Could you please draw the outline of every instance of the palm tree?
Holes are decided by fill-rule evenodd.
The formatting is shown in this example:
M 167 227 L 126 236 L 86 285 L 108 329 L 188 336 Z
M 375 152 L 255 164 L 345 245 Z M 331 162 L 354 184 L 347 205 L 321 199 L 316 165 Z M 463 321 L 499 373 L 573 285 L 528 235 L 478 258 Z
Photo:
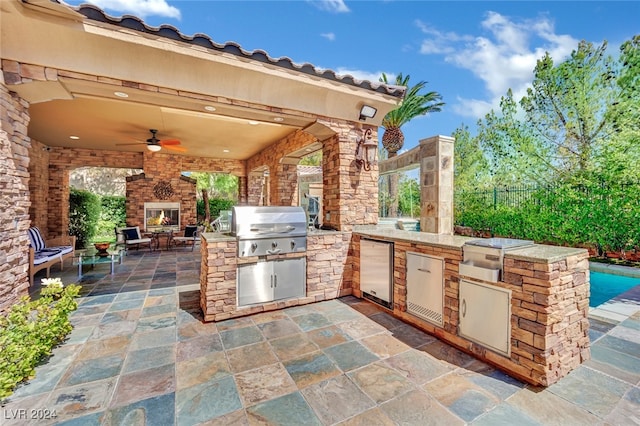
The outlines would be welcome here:
M 394 157 L 404 144 L 404 135 L 400 127 L 414 118 L 432 112 L 439 112 L 444 103 L 440 94 L 433 91 L 425 93 L 420 93 L 426 86 L 427 82 L 421 81 L 414 86 L 409 86 L 410 75 L 403 76 L 401 72 L 400 74 L 396 76 L 395 85 L 407 87 L 405 96 L 401 104 L 396 108 L 388 113 L 384 118 L 381 125 L 384 129 L 382 140 L 382 145 L 388 153 L 388 158 Z M 396 173 L 389 176 L 389 188 L 391 203 L 389 210 L 389 216 L 393 217 L 397 216 L 398 206 L 397 191 L 398 185 L 398 177 Z M 386 74 L 383 73 L 380 81 L 386 84 L 389 84 Z

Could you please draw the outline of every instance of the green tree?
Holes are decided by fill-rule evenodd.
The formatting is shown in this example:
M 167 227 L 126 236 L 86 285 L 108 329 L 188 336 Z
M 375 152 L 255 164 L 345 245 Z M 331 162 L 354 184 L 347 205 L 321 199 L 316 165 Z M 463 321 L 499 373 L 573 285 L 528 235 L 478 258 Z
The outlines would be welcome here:
M 610 182 L 621 181 L 640 181 L 640 35 L 636 35 L 631 39 L 621 44 L 619 61 L 620 73 L 616 81 L 621 94 L 616 102 L 612 105 L 608 112 L 608 118 L 613 121 L 614 133 L 596 160 L 603 179 Z
M 527 122 L 523 120 L 510 88 L 506 95 L 501 98 L 500 105 L 500 114 L 492 111 L 486 115 L 483 121 L 479 121 L 477 139 L 487 158 L 492 185 L 499 186 L 504 186 L 535 182 L 544 182 L 549 179 L 551 166 L 548 151 L 544 145 L 537 143 L 537 139 L 533 135 Z
M 403 99 L 398 107 L 390 111 L 383 119 L 381 124 L 384 129 L 382 140 L 383 146 L 388 153 L 389 158 L 396 156 L 398 151 L 404 146 L 404 135 L 401 129 L 402 126 L 417 117 L 433 112 L 439 112 L 444 105 L 441 95 L 434 91 L 424 93 L 421 91 L 426 88 L 427 82 L 422 80 L 414 86 L 410 86 L 410 76 L 400 73 L 392 84 L 408 87 Z M 398 203 L 397 199 L 398 177 L 396 173 L 389 176 L 389 187 L 391 203 L 390 207 L 389 216 L 397 216 L 397 211 Z M 390 84 L 387 75 L 383 73 L 380 81 L 386 84 Z
M 319 150 L 302 158 L 299 163 L 299 165 L 320 166 L 322 163 L 322 152 L 323 151 Z
M 420 188 L 417 179 L 408 177 L 407 175 L 402 175 L 399 184 L 399 212 L 402 217 L 420 217 Z
M 534 80 L 526 95 L 520 102 L 525 114 L 525 122 L 530 130 L 533 138 L 539 145 L 539 150 L 549 156 L 548 162 L 555 170 L 557 177 L 566 179 L 572 177 L 588 175 L 594 168 L 594 158 L 605 145 L 607 140 L 613 132 L 612 121 L 606 113 L 611 106 L 619 100 L 620 91 L 616 83 L 617 67 L 615 62 L 611 57 L 606 55 L 607 41 L 598 47 L 582 40 L 567 60 L 556 64 L 548 53 L 538 61 L 534 73 Z
M 477 138 L 471 136 L 468 126 L 463 125 L 454 131 L 453 136 L 455 140 L 454 151 L 454 185 L 457 190 L 468 190 L 487 187 L 489 177 L 488 174 L 488 163 L 480 146 Z
M 190 173 L 190 177 L 196 180 L 196 187 L 198 196 L 200 196 L 202 190 L 205 189 L 208 193 L 210 198 L 218 198 L 237 201 L 238 195 L 238 177 L 233 175 L 222 173 L 196 172 Z

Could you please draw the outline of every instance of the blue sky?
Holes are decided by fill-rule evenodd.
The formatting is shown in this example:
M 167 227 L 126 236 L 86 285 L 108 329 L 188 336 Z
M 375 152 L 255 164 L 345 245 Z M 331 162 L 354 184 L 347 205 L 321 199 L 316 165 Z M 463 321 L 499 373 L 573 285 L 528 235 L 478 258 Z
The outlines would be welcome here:
M 416 146 L 419 140 L 436 134 L 449 135 L 463 123 L 474 129 L 477 120 L 498 104 L 500 98 L 510 87 L 516 95 L 524 93 L 532 78 L 536 60 L 549 51 L 556 62 L 566 58 L 582 39 L 598 44 L 606 40 L 609 44 L 608 53 L 615 55 L 620 44 L 640 32 L 640 1 L 498 1 L 356 1 L 336 0 L 314 1 L 224 1 L 120 0 L 69 1 L 68 4 L 94 3 L 113 16 L 128 14 L 140 17 L 149 25 L 171 24 L 187 36 L 202 32 L 218 43 L 237 42 L 244 50 L 263 50 L 273 57 L 288 57 L 297 63 L 306 63 L 375 82 L 384 71 L 389 77 L 401 73 L 412 76 L 410 82 L 427 81 L 427 89 L 440 92 L 446 105 L 441 112 L 418 118 L 403 127 L 406 150 Z

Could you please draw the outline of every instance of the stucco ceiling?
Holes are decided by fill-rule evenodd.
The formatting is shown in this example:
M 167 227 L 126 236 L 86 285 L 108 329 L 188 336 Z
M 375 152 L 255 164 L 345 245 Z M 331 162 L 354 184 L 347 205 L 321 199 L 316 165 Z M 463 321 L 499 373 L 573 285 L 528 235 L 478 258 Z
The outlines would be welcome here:
M 156 129 L 158 140 L 179 139 L 184 152 L 164 148 L 166 152 L 202 157 L 211 157 L 244 160 L 295 131 L 306 127 L 313 122 L 306 119 L 247 108 L 241 108 L 167 95 L 155 94 L 134 89 L 126 90 L 127 98 L 120 98 L 114 94 L 113 87 L 83 82 L 82 84 L 66 82 L 61 85 L 70 94 L 66 99 L 42 100 L 47 90 L 58 91 L 57 85 L 41 86 L 38 90 L 38 101 L 31 104 L 29 111 L 31 117 L 27 135 L 49 146 L 139 152 L 146 151 L 146 141 L 151 135 L 149 129 Z M 209 111 L 204 107 L 214 107 L 216 111 Z M 70 139 L 72 135 L 79 139 Z

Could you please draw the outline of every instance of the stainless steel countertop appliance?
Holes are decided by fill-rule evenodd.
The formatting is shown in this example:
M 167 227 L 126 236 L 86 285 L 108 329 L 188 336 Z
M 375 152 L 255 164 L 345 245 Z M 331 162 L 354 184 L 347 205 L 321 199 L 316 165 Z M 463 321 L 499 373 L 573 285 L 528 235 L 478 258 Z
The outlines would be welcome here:
M 463 260 L 460 266 L 460 275 L 492 282 L 497 282 L 501 280 L 503 268 L 504 254 L 508 251 L 534 245 L 533 241 L 527 240 L 504 238 L 488 238 L 468 241 L 463 247 Z

